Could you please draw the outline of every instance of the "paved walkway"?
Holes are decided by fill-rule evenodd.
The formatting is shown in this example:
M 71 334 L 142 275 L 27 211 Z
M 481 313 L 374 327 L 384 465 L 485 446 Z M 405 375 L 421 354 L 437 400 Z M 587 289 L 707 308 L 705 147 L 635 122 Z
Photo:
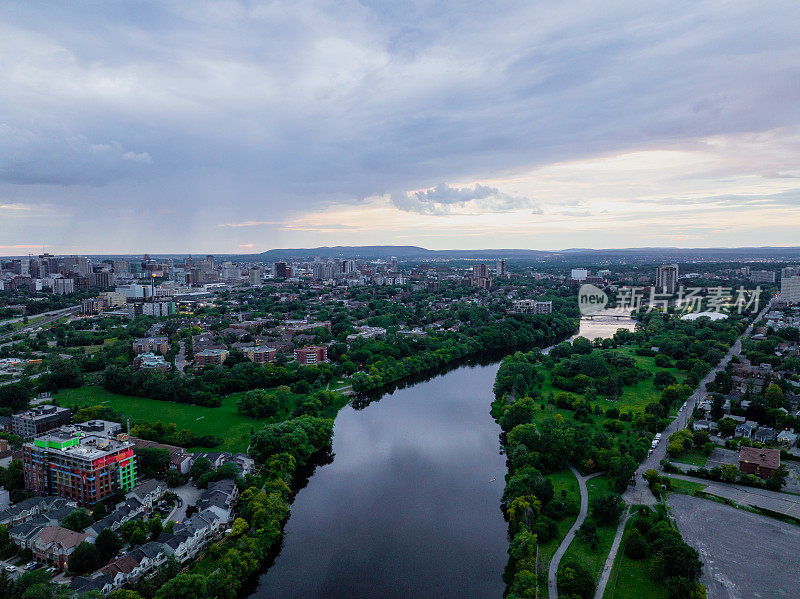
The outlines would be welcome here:
M 626 507 L 626 511 L 621 519 L 606 561 L 596 588 L 595 599 L 602 599 L 613 567 L 614 561 L 619 549 L 627 521 L 628 521 L 630 513 L 630 509 Z
M 557 578 L 557 572 L 561 560 L 575 536 L 578 529 L 583 523 L 588 513 L 588 493 L 586 485 L 587 480 L 604 473 L 596 473 L 583 477 L 578 470 L 569 464 L 570 469 L 577 478 L 579 485 L 581 502 L 579 515 L 551 559 L 548 576 L 548 587 L 550 599 L 558 599 Z

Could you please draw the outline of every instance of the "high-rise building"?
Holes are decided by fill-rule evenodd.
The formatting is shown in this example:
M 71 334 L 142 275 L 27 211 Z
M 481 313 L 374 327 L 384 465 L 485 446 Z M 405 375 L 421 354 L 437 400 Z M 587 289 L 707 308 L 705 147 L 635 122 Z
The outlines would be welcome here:
M 774 271 L 762 270 L 753 270 L 750 274 L 750 281 L 757 283 L 775 283 L 776 279 L 776 274 Z
M 506 275 L 506 263 L 505 259 L 498 259 L 496 269 L 498 278 L 499 277 L 505 277 Z
M 673 264 L 671 265 L 663 265 L 657 268 L 656 277 L 656 288 L 662 293 L 673 294 L 677 291 L 678 283 L 678 264 Z
M 800 267 L 795 266 L 782 269 L 781 276 L 781 292 L 780 294 L 781 300 L 795 304 L 800 303 Z
M 249 271 L 249 282 L 251 286 L 255 287 L 261 285 L 261 274 L 259 268 L 251 268 Z
M 392 256 L 390 262 L 390 272 L 395 273 L 399 272 L 397 257 Z
M 289 274 L 289 268 L 285 262 L 276 262 L 273 266 L 273 273 L 275 278 L 288 278 Z
M 53 280 L 53 293 L 60 295 L 65 295 L 73 293 L 75 289 L 74 283 L 73 279 L 63 278 L 57 278 Z
M 74 501 L 83 506 L 91 506 L 119 491 L 126 492 L 134 487 L 137 479 L 136 462 L 132 444 L 119 437 L 112 437 L 104 432 L 88 433 L 73 426 L 66 426 L 53 430 L 23 445 L 23 471 L 26 489 L 40 495 L 55 495 Z
M 577 282 L 585 281 L 589 274 L 589 271 L 586 269 L 582 269 L 571 269 L 571 273 L 570 278 L 574 281 L 579 281 Z

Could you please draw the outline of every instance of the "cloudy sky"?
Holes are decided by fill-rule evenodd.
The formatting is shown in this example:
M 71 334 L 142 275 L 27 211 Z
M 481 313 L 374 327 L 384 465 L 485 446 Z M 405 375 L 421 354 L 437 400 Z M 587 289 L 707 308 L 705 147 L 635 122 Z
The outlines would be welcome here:
M 524 2 L 304 2 L 36 2 L 0 3 L 0 255 L 45 251 L 94 253 L 233 252 L 339 244 L 411 244 L 434 248 L 564 248 L 576 247 L 800 245 L 800 4 L 796 1 Z

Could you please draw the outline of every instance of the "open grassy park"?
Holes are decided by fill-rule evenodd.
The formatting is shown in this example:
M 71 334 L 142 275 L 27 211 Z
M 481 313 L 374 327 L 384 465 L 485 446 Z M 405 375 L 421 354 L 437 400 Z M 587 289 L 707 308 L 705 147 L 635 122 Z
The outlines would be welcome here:
M 132 422 L 138 420 L 142 420 L 175 424 L 180 429 L 188 429 L 201 435 L 214 435 L 224 438 L 224 443 L 215 449 L 236 452 L 244 452 L 247 448 L 252 429 L 257 429 L 267 420 L 257 419 L 237 413 L 236 402 L 241 394 L 233 394 L 222 398 L 222 405 L 218 407 L 208 407 L 116 394 L 96 386 L 87 386 L 75 389 L 66 389 L 59 392 L 56 397 L 61 405 L 67 406 L 80 405 L 97 405 L 108 406 L 130 418 Z

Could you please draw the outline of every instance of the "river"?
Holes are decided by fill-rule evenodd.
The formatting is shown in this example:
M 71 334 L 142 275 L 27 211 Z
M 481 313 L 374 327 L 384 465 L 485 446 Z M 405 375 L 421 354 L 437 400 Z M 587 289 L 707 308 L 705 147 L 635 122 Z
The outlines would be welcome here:
M 253 597 L 274 598 L 481 597 L 501 597 L 505 586 L 501 576 L 507 560 L 507 525 L 499 508 L 507 465 L 498 445 L 500 429 L 489 414 L 493 383 L 499 363 L 462 367 L 386 395 L 360 410 L 347 405 L 337 416 L 333 442 L 334 462 L 316 469 L 307 486 L 297 493 L 285 531 L 283 547 L 271 568 L 261 577 Z
M 283 545 L 269 569 L 260 577 L 251 597 L 262 599 L 294 598 L 315 599 L 501 597 L 505 588 L 502 575 L 507 559 L 507 524 L 499 507 L 507 468 L 499 444 L 500 428 L 489 415 L 493 384 L 500 361 L 484 364 L 465 365 L 384 395 L 377 401 L 344 407 L 336 417 L 332 462 L 317 467 L 306 486 L 297 492 L 284 533 Z M 590 338 L 610 336 L 619 327 L 632 328 L 632 323 L 599 319 L 582 321 L 579 334 Z

